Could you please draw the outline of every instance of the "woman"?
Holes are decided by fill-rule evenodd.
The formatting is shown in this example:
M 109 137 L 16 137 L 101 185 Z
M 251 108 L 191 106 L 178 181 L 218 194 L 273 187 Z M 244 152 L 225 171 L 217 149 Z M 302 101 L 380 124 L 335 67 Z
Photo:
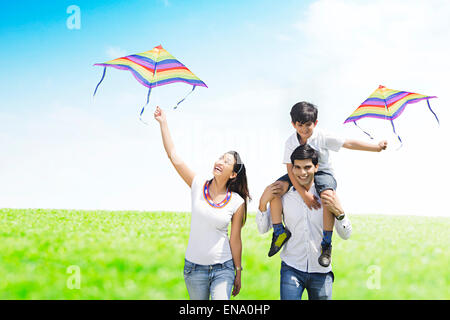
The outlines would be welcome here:
M 174 145 L 171 138 L 165 114 L 158 106 L 153 115 L 160 125 L 164 148 L 171 162 L 178 173 L 191 189 L 191 223 L 189 241 L 185 256 L 184 277 L 190 299 L 197 300 L 208 300 L 210 296 L 212 300 L 229 300 L 231 295 L 236 296 L 241 288 L 241 256 L 242 252 L 241 229 L 246 220 L 247 200 L 250 199 L 248 190 L 245 166 L 241 161 L 238 153 L 234 151 L 227 152 L 216 161 L 213 170 L 213 179 L 209 180 L 203 179 L 192 171 L 176 154 Z M 230 238 L 228 238 L 228 226 L 231 220 L 231 229 Z

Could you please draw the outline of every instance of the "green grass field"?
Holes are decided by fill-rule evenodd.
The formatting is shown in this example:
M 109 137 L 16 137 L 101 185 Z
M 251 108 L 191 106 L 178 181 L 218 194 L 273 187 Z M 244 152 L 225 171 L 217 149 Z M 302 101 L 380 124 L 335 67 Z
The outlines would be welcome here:
M 188 299 L 183 278 L 184 255 L 189 235 L 190 213 L 124 211 L 32 210 L 0 209 L 0 299 Z M 345 241 L 334 235 L 333 268 L 336 277 L 333 289 L 333 299 L 450 299 L 449 245 L 450 218 L 399 216 L 366 216 L 350 215 L 353 226 L 352 238 Z M 244 267 L 241 292 L 235 299 L 279 299 L 279 279 L 280 259 L 278 255 L 270 259 L 266 256 L 272 233 L 261 235 L 257 232 L 254 214 L 250 214 L 243 230 L 243 263 Z M 78 278 L 80 284 L 79 289 L 73 287 Z

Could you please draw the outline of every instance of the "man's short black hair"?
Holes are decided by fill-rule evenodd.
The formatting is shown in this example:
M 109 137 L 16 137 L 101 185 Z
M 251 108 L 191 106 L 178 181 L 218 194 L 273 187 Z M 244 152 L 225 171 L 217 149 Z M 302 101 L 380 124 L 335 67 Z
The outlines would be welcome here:
M 313 164 L 316 165 L 318 164 L 318 153 L 312 147 L 307 144 L 299 146 L 295 149 L 291 155 L 290 160 L 291 158 L 291 163 L 294 164 L 294 160 L 302 160 L 311 159 Z
M 317 122 L 318 110 L 316 106 L 310 103 L 304 101 L 296 103 L 291 109 L 290 113 L 292 122 L 293 123 L 300 122 L 298 123 L 303 124 L 309 122 Z

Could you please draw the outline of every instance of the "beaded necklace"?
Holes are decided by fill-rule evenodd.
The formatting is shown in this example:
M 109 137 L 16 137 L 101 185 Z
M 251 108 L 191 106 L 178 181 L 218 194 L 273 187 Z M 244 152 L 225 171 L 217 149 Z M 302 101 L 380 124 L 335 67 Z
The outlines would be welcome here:
M 223 200 L 219 203 L 215 203 L 212 199 L 209 192 L 209 188 L 211 181 L 206 181 L 204 185 L 203 192 L 204 197 L 208 204 L 213 207 L 216 208 L 221 208 L 225 206 L 230 201 L 232 193 L 227 189 L 227 194 L 224 200 Z

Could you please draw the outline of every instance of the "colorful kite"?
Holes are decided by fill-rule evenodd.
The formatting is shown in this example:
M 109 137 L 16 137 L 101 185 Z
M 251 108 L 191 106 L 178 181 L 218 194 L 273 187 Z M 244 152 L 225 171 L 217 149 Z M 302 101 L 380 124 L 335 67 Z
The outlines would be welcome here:
M 152 88 L 176 82 L 182 82 L 193 86 L 192 90 L 181 100 L 176 104 L 175 109 L 197 86 L 207 87 L 207 85 L 197 77 L 184 65 L 159 45 L 153 48 L 152 50 L 115 59 L 104 63 L 94 64 L 94 66 L 104 66 L 102 78 L 95 88 L 94 97 L 100 84 L 104 79 L 106 71 L 106 67 L 111 67 L 122 70 L 129 70 L 138 81 L 143 85 L 149 88 L 147 96 L 146 106 L 149 102 L 150 95 Z M 139 116 L 142 122 L 141 117 L 145 109 L 145 105 L 141 111 Z
M 394 132 L 402 145 L 402 141 L 400 137 L 396 132 L 393 120 L 400 116 L 404 110 L 407 104 L 418 102 L 422 100 L 427 100 L 428 107 L 435 117 L 439 125 L 439 120 L 437 116 L 431 108 L 428 99 L 437 98 L 436 96 L 429 96 L 403 91 L 389 89 L 381 85 L 343 122 L 346 123 L 352 122 L 373 140 L 373 137 L 368 133 L 360 128 L 356 122 L 356 121 L 366 117 L 390 120 Z

